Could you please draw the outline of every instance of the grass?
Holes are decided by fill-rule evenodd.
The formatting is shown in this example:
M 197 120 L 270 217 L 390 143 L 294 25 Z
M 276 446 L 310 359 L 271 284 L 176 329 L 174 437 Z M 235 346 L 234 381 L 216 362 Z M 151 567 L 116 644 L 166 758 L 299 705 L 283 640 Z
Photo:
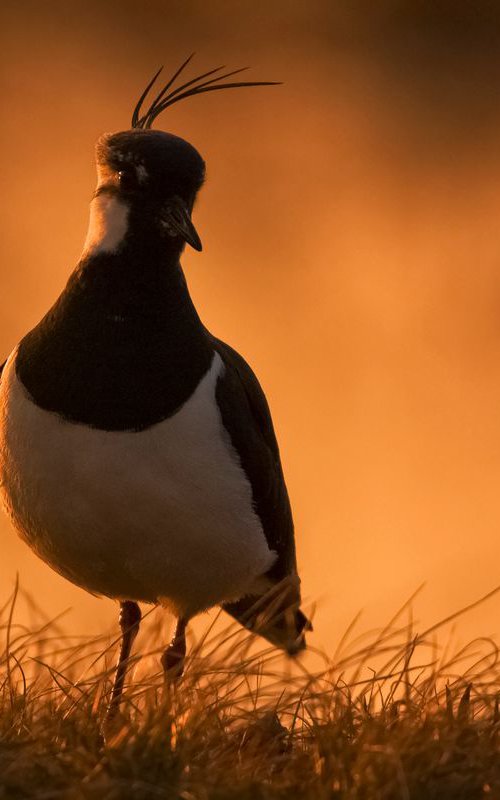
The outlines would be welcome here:
M 91 800 L 153 800 L 289 800 L 468 800 L 500 798 L 500 672 L 497 645 L 483 638 L 453 652 L 438 645 L 436 635 L 450 618 L 418 634 L 411 618 L 411 599 L 383 629 L 356 637 L 353 623 L 333 656 L 315 653 L 319 670 L 308 672 L 299 661 L 290 665 L 272 648 L 258 650 L 253 638 L 233 625 L 219 633 L 212 625 L 199 643 L 192 643 L 187 672 L 176 690 L 163 690 L 158 664 L 159 616 L 150 612 L 126 692 L 122 726 L 106 745 L 99 732 L 109 693 L 117 640 L 66 637 L 57 620 L 46 621 L 36 608 L 30 630 L 16 623 L 16 602 L 21 593 L 17 587 L 0 613 L 0 798 Z

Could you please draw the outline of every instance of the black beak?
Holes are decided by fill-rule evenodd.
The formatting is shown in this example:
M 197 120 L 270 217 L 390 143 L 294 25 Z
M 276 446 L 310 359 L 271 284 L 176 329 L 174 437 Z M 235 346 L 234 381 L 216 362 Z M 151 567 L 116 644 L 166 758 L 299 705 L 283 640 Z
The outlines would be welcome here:
M 179 236 L 187 243 L 197 251 L 202 251 L 202 243 L 192 221 L 189 210 L 185 202 L 180 197 L 174 197 L 163 207 L 162 216 L 162 221 L 168 232 L 172 236 Z

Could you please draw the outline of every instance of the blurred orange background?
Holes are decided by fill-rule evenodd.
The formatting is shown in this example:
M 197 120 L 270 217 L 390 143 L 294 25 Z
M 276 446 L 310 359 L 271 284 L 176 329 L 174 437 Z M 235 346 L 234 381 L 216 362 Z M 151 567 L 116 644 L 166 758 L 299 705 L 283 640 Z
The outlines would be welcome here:
M 205 95 L 170 108 L 156 125 L 189 139 L 208 161 L 208 179 L 194 214 L 204 245 L 203 255 L 187 251 L 183 262 L 194 299 L 207 326 L 246 355 L 262 381 L 272 407 L 294 509 L 304 596 L 318 604 L 313 642 L 330 650 L 356 612 L 364 607 L 367 625 L 383 623 L 423 581 L 428 583 L 415 608 L 421 623 L 433 622 L 500 584 L 500 244 L 497 233 L 500 210 L 500 7 L 492 3 L 290 1 L 97 1 L 5 2 L 2 9 L 2 141 L 0 349 L 2 359 L 52 304 L 78 259 L 87 224 L 87 207 L 94 187 L 93 144 L 101 132 L 127 128 L 135 100 L 160 63 L 171 73 L 192 50 L 197 51 L 193 75 L 219 65 L 254 67 L 248 78 L 284 80 L 284 86 Z M 50 615 L 72 605 L 68 623 L 77 631 L 97 633 L 116 619 L 116 606 L 75 589 L 35 558 L 2 517 L 0 573 L 1 601 L 10 593 L 16 573 Z M 459 623 L 462 638 L 498 632 L 500 598 L 495 598 Z

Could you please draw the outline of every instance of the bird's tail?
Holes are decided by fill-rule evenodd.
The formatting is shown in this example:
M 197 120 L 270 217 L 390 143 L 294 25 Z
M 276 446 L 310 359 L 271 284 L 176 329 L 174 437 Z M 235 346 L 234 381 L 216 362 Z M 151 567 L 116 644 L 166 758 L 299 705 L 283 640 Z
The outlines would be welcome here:
M 290 655 L 295 655 L 306 648 L 305 632 L 312 631 L 312 625 L 300 608 L 300 601 L 299 582 L 297 576 L 290 576 L 274 586 L 264 595 L 260 596 L 251 595 L 244 597 L 237 601 L 223 604 L 222 608 L 247 629 L 261 636 L 276 646 L 284 650 Z

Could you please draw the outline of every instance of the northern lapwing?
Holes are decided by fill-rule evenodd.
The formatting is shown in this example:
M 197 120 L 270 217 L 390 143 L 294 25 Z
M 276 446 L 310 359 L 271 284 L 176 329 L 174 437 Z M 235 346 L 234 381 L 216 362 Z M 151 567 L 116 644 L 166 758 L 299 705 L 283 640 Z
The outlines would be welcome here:
M 143 106 L 159 73 L 150 81 L 133 112 L 131 130 L 101 136 L 96 145 L 98 184 L 91 203 L 89 230 L 81 257 L 62 294 L 36 327 L 23 338 L 4 364 L 0 385 L 0 480 L 4 506 L 22 538 L 58 573 L 92 593 L 119 600 L 122 644 L 108 716 L 115 716 L 124 682 L 127 661 L 141 618 L 138 602 L 164 605 L 177 617 L 176 633 L 162 660 L 167 677 L 181 674 L 186 649 L 185 628 L 191 617 L 216 605 L 291 655 L 304 648 L 309 622 L 301 611 L 292 516 L 268 404 L 256 377 L 240 354 L 206 330 L 191 299 L 179 259 L 185 244 L 203 249 L 190 215 L 205 174 L 204 161 L 193 145 L 173 134 L 151 129 L 152 122 L 169 106 L 195 94 L 241 86 L 271 85 L 263 82 L 224 82 L 241 70 L 222 74 L 223 66 L 173 88 L 188 59 L 165 85 L 145 112 Z

